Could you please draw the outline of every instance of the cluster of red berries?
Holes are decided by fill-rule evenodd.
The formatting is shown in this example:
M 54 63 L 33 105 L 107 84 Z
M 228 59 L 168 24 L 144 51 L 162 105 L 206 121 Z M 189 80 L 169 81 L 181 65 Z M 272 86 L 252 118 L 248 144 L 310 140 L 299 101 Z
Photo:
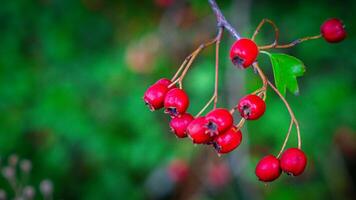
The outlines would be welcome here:
M 307 159 L 303 151 L 297 148 L 290 148 L 283 152 L 283 153 L 279 159 L 272 155 L 268 155 L 261 159 L 258 163 L 256 167 L 255 172 L 256 176 L 258 177 L 260 181 L 268 182 L 272 181 L 276 179 L 280 176 L 282 170 L 289 175 L 297 176 L 303 173 L 307 163 Z
M 144 100 L 147 106 L 153 111 L 164 107 L 167 114 L 172 118 L 169 124 L 172 131 L 178 138 L 183 138 L 188 136 L 195 144 L 212 144 L 218 153 L 227 153 L 233 150 L 240 145 L 242 138 L 241 131 L 235 126 L 233 117 L 229 110 L 222 108 L 216 108 L 212 110 L 204 116 L 200 116 L 195 118 L 190 114 L 186 112 L 189 106 L 189 97 L 183 89 L 176 88 L 169 79 L 162 78 L 147 89 L 144 95 Z M 262 116 L 266 108 L 265 102 L 258 95 L 247 95 L 240 100 L 237 107 L 242 117 L 248 120 L 255 120 Z
M 215 108 L 203 116 L 194 117 L 190 114 L 186 112 L 189 106 L 189 98 L 187 94 L 181 87 L 177 88 L 174 82 L 166 78 L 162 78 L 148 88 L 144 95 L 144 101 L 152 111 L 164 108 L 166 113 L 170 115 L 171 119 L 169 124 L 172 131 L 178 138 L 190 137 L 194 144 L 203 144 L 212 145 L 219 154 L 229 153 L 240 145 L 242 138 L 241 127 L 234 124 L 234 120 L 232 114 L 233 110 L 238 110 L 242 118 L 246 120 L 255 120 L 261 117 L 264 113 L 266 108 L 265 101 L 265 94 L 261 93 L 254 93 L 243 97 L 232 111 L 222 108 Z M 255 173 L 259 180 L 266 182 L 272 181 L 278 178 L 283 171 L 291 175 L 298 176 L 303 172 L 306 166 L 307 159 L 299 144 L 299 148 L 290 148 L 284 151 L 279 159 L 272 155 L 268 155 L 260 160 L 256 167 Z M 230 50 L 230 58 L 233 64 L 243 69 L 247 68 L 255 62 L 259 52 L 259 48 L 252 39 L 243 38 L 236 41 L 232 46 Z M 324 22 L 321 27 L 321 34 L 313 38 L 323 37 L 326 41 L 333 43 L 342 41 L 346 36 L 346 32 L 343 23 L 339 20 L 334 18 Z

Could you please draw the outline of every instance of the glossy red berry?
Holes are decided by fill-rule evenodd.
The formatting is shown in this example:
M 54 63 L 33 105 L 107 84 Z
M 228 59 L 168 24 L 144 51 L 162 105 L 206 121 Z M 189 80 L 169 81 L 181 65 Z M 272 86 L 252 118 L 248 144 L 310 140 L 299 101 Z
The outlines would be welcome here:
M 169 124 L 172 131 L 177 137 L 182 138 L 186 137 L 187 135 L 186 130 L 191 121 L 195 120 L 194 119 L 194 118 L 191 114 L 185 113 L 178 117 L 172 119 Z
M 256 167 L 255 172 L 256 176 L 258 177 L 260 181 L 268 182 L 272 181 L 276 179 L 280 176 L 281 172 L 279 160 L 274 156 L 272 155 L 267 155 L 259 161 Z
M 172 82 L 170 82 L 172 81 L 166 78 L 162 78 L 160 79 L 155 83 L 158 84 L 162 84 L 168 87 Z
M 164 105 L 164 100 L 166 95 L 169 90 L 167 86 L 162 84 L 154 84 L 148 88 L 145 93 L 143 98 L 144 100 L 144 101 L 151 111 L 153 111 L 162 108 Z
M 174 88 L 170 90 L 169 91 L 166 95 L 164 101 L 164 107 L 166 108 L 165 112 L 169 114 L 173 117 L 177 117 L 184 113 L 187 109 L 189 105 L 189 100 L 188 96 L 184 90 L 178 88 Z
M 242 38 L 244 39 L 237 40 L 232 46 L 230 52 L 230 58 L 233 64 L 241 68 L 246 68 L 250 66 L 256 59 L 259 51 L 257 46 L 254 41 L 251 40 L 246 38 Z
M 281 169 L 288 174 L 296 176 L 300 175 L 304 170 L 306 166 L 307 162 L 307 160 L 306 156 L 303 151 L 297 148 L 290 148 L 283 152 L 283 153 L 281 156 L 280 161 Z
M 265 103 L 263 100 L 263 99 L 256 95 L 248 95 L 239 100 L 238 107 L 237 107 L 242 117 L 248 120 L 254 120 L 259 118 L 264 114 L 266 107 Z
M 218 135 L 220 133 L 227 131 L 233 124 L 233 117 L 230 112 L 226 109 L 221 108 L 217 108 L 211 111 L 206 115 L 206 119 L 208 122 L 207 126 L 209 134 L 212 136 Z
M 205 117 L 199 117 L 195 119 L 188 125 L 187 129 L 187 133 L 189 138 L 192 139 L 193 143 L 199 144 L 206 143 L 210 142 L 212 139 L 208 133 L 208 130 L 206 124 L 208 123 Z
M 214 147 L 218 153 L 229 153 L 240 145 L 242 138 L 242 136 L 241 131 L 236 129 L 236 127 L 231 127 L 230 129 L 223 133 L 219 135 L 214 139 L 213 143 Z
M 321 33 L 324 39 L 328 42 L 332 43 L 336 43 L 341 41 L 345 39 L 346 35 L 346 32 L 345 27 L 342 21 L 338 19 L 334 18 L 333 18 L 325 21 L 321 26 Z

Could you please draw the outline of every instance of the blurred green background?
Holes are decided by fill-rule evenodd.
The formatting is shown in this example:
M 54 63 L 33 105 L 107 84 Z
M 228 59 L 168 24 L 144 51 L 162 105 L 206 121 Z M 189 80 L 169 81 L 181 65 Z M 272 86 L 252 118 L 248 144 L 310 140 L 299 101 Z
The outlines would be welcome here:
M 318 0 L 287 1 L 237 0 L 217 1 L 227 18 L 246 37 L 250 37 L 260 20 L 267 18 L 273 19 L 280 29 L 281 41 L 286 42 L 305 36 L 318 34 L 321 23 L 329 17 L 340 17 L 347 26 L 348 38 L 339 44 L 330 44 L 321 39 L 304 43 L 291 49 L 281 51 L 295 56 L 304 61 L 306 68 L 305 76 L 299 79 L 300 96 L 286 95 L 300 123 L 304 149 L 308 156 L 308 165 L 304 174 L 298 177 L 281 176 L 276 182 L 266 185 L 258 181 L 254 174 L 254 168 L 259 159 L 268 153 L 277 154 L 283 142 L 289 123 L 289 116 L 282 103 L 272 91 L 268 92 L 266 114 L 258 121 L 248 122 L 243 131 L 242 146 L 229 155 L 217 157 L 212 149 L 205 146 L 194 147 L 189 139 L 176 139 L 168 128 L 169 118 L 160 111 L 151 114 L 141 99 L 147 87 L 161 77 L 171 77 L 184 58 L 201 43 L 213 37 L 216 32 L 215 19 L 206 0 L 176 1 L 155 0 L 151 1 L 59 0 L 15 0 L 1 2 L 0 11 L 0 153 L 3 167 L 7 165 L 6 159 L 13 154 L 31 160 L 33 168 L 28 183 L 34 186 L 38 194 L 38 183 L 46 177 L 53 182 L 54 199 L 320 199 L 351 199 L 355 197 L 356 135 L 356 57 L 355 19 L 356 1 Z M 258 88 L 261 83 L 251 69 L 243 70 L 235 69 L 228 59 L 229 48 L 234 40 L 225 32 L 220 54 L 221 68 L 219 107 L 231 107 L 245 94 Z M 214 67 L 214 48 L 209 48 L 197 59 L 183 84 L 191 98 L 190 112 L 197 113 L 213 93 Z M 266 44 L 273 40 L 272 30 L 267 24 L 258 37 L 257 43 Z M 6 191 L 9 200 L 15 196 L 6 178 L 0 177 L 0 188 Z M 262 67 L 272 80 L 272 70 L 266 56 L 262 54 L 259 58 Z M 296 137 L 294 131 L 288 146 L 296 146 Z M 183 177 L 183 181 L 174 179 L 174 172 Z

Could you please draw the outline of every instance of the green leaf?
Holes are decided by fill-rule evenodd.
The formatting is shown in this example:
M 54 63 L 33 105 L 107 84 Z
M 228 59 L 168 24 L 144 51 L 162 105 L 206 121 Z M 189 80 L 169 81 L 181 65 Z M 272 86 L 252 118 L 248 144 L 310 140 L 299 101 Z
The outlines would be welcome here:
M 284 97 L 287 89 L 291 92 L 296 95 L 300 92 L 299 91 L 297 80 L 297 77 L 302 77 L 305 71 L 305 67 L 302 61 L 292 56 L 286 54 L 278 53 L 269 53 L 265 52 L 270 58 L 273 69 L 274 76 L 275 82 L 277 88 Z

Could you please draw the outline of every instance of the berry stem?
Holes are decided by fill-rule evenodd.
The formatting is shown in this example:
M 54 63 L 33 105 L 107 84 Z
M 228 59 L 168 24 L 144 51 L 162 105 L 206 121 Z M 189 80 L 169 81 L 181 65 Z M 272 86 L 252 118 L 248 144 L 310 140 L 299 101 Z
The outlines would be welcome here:
M 254 69 L 256 70 L 260 77 L 262 81 L 263 85 L 260 89 L 257 90 L 258 92 L 255 91 L 254 93 L 261 97 L 265 102 L 266 96 L 266 92 L 268 84 L 268 80 L 266 76 L 260 67 L 259 68 L 258 62 L 254 62 L 253 65 Z
M 255 40 L 255 38 L 258 34 L 260 30 L 266 22 L 267 23 L 268 23 L 273 26 L 275 34 L 275 39 L 273 43 L 269 45 L 266 46 L 270 46 L 274 47 L 278 44 L 279 34 L 279 30 L 275 23 L 271 20 L 266 18 L 262 20 L 257 27 L 251 39 L 254 40 Z
M 277 156 L 278 159 L 284 150 L 289 139 L 290 134 L 292 129 L 293 124 L 294 124 L 293 120 L 291 120 L 288 131 L 287 133 L 284 141 L 280 151 Z
M 255 38 L 258 34 L 260 30 L 263 26 L 264 24 L 268 23 L 273 26 L 275 34 L 275 39 L 273 43 L 269 45 L 260 46 L 259 49 L 259 50 L 263 50 L 275 48 L 277 49 L 286 48 L 290 48 L 295 46 L 296 45 L 305 41 L 317 39 L 321 38 L 322 36 L 321 34 L 313 36 L 310 36 L 298 39 L 293 41 L 293 42 L 286 44 L 279 45 L 278 43 L 279 37 L 279 30 L 277 26 L 272 20 L 266 18 L 262 20 L 257 27 L 251 39 L 254 40 Z
M 246 119 L 244 118 L 242 118 L 236 126 L 236 129 L 239 130 L 243 127 L 245 122 L 246 122 Z
M 216 37 L 212 40 L 202 44 L 188 56 L 187 56 L 185 60 L 179 68 L 178 70 L 172 79 L 172 83 L 168 86 L 169 88 L 178 83 L 180 88 L 182 88 L 182 82 L 187 72 L 195 59 L 203 49 L 212 45 L 216 43 L 218 37 Z M 178 78 L 177 77 L 182 70 L 184 70 Z
M 214 99 L 215 101 L 216 97 L 214 94 L 211 98 L 206 104 L 199 112 L 195 117 L 196 118 L 200 116 L 207 108 L 213 101 Z
M 271 87 L 284 103 L 291 117 L 291 119 L 295 125 L 296 127 L 298 139 L 298 148 L 301 149 L 301 140 L 299 124 L 292 110 L 287 101 L 274 85 L 269 81 L 268 80 L 268 85 Z
M 172 77 L 171 81 L 174 82 L 177 78 L 179 74 L 184 68 L 189 60 L 190 60 L 191 56 L 190 54 L 189 56 L 187 56 L 184 60 L 184 61 L 178 69 L 174 76 Z
M 323 36 L 320 34 L 318 35 L 305 37 L 303 38 L 297 39 L 292 42 L 287 44 L 279 45 L 280 44 L 275 45 L 271 44 L 273 45 L 260 46 L 259 49 L 262 50 L 270 49 L 274 48 L 277 49 L 290 48 L 296 46 L 296 45 L 301 43 L 305 41 L 317 39 L 321 38 Z
M 219 50 L 220 42 L 222 37 L 223 31 L 223 27 L 220 27 L 218 33 L 216 40 L 216 49 L 215 70 L 215 82 L 214 95 L 212 96 L 216 97 L 214 99 L 214 109 L 215 109 L 217 104 L 218 98 L 218 82 L 219 64 Z

